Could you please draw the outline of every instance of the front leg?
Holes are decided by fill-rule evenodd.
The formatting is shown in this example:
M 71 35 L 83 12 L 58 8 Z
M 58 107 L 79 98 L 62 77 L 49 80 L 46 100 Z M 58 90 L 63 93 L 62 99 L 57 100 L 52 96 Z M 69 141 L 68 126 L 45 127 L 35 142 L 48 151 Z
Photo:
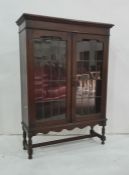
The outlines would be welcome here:
M 93 131 L 94 126 L 91 126 L 90 132 L 90 136 L 93 137 L 94 129 Z
M 32 159 L 33 150 L 32 147 L 32 135 L 30 133 L 28 136 L 28 159 Z
M 25 132 L 24 127 L 22 127 L 23 131 L 23 149 L 26 150 L 27 143 L 26 136 L 26 130 Z
M 105 134 L 105 122 L 102 126 L 102 139 L 101 137 L 102 142 L 100 143 L 105 144 L 106 137 Z

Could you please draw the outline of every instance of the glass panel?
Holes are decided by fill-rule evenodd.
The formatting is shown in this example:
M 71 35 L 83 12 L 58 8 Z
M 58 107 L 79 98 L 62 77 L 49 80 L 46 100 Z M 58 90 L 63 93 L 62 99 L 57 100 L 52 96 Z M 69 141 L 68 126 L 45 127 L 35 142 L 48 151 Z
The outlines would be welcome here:
M 59 99 L 61 100 L 48 101 L 41 103 L 37 102 L 39 103 L 36 103 L 36 107 L 37 119 L 39 120 L 43 119 L 45 120 L 49 120 L 50 118 L 54 120 L 58 120 L 66 118 L 65 117 L 65 113 L 66 109 L 64 108 L 66 108 L 65 103 L 65 99 Z
M 101 98 L 99 97 L 90 97 L 92 98 L 88 97 L 90 98 L 77 98 L 76 101 L 76 114 L 81 116 L 94 113 L 98 113 L 100 112 Z
M 66 41 L 61 40 L 61 38 L 57 37 L 49 36 L 51 37 L 43 37 L 36 39 L 34 39 L 34 45 L 35 65 L 35 73 L 34 78 L 35 94 L 36 114 L 38 120 L 42 119 L 46 120 L 51 119 L 63 119 L 65 118 L 66 98 Z
M 95 97 L 97 98 L 89 98 L 89 112 L 90 114 L 95 113 L 96 113 L 100 112 L 100 102 L 101 98 Z
M 99 42 L 97 42 L 97 50 L 95 51 L 96 57 L 97 62 L 98 61 L 102 61 L 103 59 L 103 43 Z
M 84 40 L 77 42 L 77 49 L 76 68 L 76 113 L 81 116 L 94 113 L 100 112 L 100 103 L 101 95 L 102 77 L 102 73 L 103 53 L 103 43 L 100 42 L 96 40 Z
M 83 116 L 83 115 L 87 115 L 89 112 L 88 98 L 77 98 L 76 101 L 76 114 Z
M 102 81 L 101 80 L 87 79 L 87 78 L 86 76 L 82 77 L 84 76 L 77 76 L 77 80 L 76 91 L 76 98 L 85 97 L 83 98 L 87 97 L 96 96 L 101 96 L 101 85 Z

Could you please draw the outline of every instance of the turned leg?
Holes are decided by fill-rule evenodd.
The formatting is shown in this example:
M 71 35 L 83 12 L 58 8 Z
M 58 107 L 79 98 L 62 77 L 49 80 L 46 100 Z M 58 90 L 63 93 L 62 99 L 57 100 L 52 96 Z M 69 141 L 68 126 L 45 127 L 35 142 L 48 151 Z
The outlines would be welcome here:
M 28 159 L 32 159 L 32 155 L 33 151 L 32 148 L 32 135 L 29 135 L 28 138 Z
M 26 138 L 26 133 L 23 127 L 23 149 L 26 150 L 27 141 Z
M 105 136 L 105 125 L 103 125 L 102 128 L 102 139 L 101 137 L 102 142 L 100 143 L 105 144 L 106 137 Z
M 93 135 L 93 130 L 94 126 L 91 126 L 90 133 L 91 138 Z

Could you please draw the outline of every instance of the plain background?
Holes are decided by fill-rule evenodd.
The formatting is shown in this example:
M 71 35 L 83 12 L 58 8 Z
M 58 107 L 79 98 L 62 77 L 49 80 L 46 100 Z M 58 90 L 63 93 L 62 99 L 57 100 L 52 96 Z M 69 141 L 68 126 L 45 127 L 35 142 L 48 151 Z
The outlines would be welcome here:
M 129 67 L 129 24 L 128 20 L 129 12 L 129 1 L 127 0 L 84 0 L 21 0 L 0 0 L 0 134 L 21 134 L 21 115 L 20 82 L 19 47 L 18 32 L 18 28 L 15 22 L 21 15 L 23 13 L 31 13 L 35 14 L 68 18 L 90 21 L 111 23 L 115 24 L 111 31 L 109 59 L 109 73 L 107 107 L 107 116 L 108 120 L 107 131 L 109 133 L 129 133 Z M 74 133 L 78 132 L 78 130 L 74 130 Z

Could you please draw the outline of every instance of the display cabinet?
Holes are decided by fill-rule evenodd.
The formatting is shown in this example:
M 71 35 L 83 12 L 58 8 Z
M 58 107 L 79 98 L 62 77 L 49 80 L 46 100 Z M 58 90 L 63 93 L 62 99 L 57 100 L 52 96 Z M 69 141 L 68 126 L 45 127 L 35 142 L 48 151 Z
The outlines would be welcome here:
M 28 156 L 30 160 L 32 157 L 32 149 L 39 146 L 43 146 L 68 141 L 87 138 L 88 137 L 99 137 L 104 145 L 105 138 L 106 112 L 107 75 L 108 71 L 108 56 L 109 38 L 110 28 L 114 25 L 110 24 L 79 21 L 52 17 L 24 14 L 18 19 L 17 23 L 19 27 L 20 51 L 21 81 L 22 112 L 23 143 L 23 148 L 28 150 Z M 47 133 L 50 131 L 60 132 L 64 129 L 71 130 L 77 127 L 82 128 L 87 126 L 90 126 L 90 131 L 88 135 L 79 136 L 46 142 L 32 144 L 32 137 L 40 133 Z M 94 126 L 99 124 L 102 128 L 102 132 L 101 134 L 94 131 Z M 25 138 L 27 134 L 28 139 Z

